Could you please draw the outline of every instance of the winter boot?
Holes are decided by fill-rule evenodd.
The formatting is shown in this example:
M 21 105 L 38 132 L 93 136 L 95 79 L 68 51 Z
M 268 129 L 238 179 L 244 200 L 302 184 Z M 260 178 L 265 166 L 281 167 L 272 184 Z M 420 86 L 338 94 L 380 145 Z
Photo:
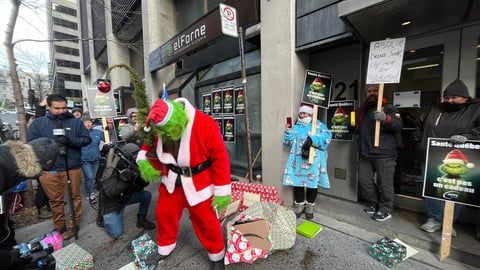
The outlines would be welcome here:
M 225 264 L 223 258 L 222 260 L 216 261 L 212 261 L 212 265 L 211 269 L 214 270 L 224 270 L 225 268 Z
M 311 203 L 307 202 L 306 201 L 305 212 L 306 219 L 312 219 L 313 217 L 313 215 L 315 203 Z
M 294 201 L 294 211 L 296 215 L 297 219 L 298 218 L 301 216 L 305 209 L 305 202 L 297 203 L 299 202 Z
M 51 210 L 49 210 L 47 206 L 45 206 L 41 208 L 36 209 L 38 210 L 38 215 L 36 216 L 40 219 L 47 219 L 52 217 L 52 214 Z
M 146 230 L 151 230 L 155 229 L 156 226 L 155 223 L 153 223 L 147 220 L 146 218 L 146 214 L 137 214 L 137 220 L 136 227 L 139 228 L 143 228 Z

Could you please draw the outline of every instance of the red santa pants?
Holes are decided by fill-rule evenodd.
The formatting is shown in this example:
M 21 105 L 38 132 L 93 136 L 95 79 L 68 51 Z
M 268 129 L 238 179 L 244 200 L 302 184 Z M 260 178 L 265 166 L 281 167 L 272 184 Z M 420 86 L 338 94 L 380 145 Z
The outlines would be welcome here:
M 210 260 L 215 261 L 223 259 L 224 255 L 224 239 L 219 220 L 211 205 L 213 199 L 211 198 L 194 206 L 190 206 L 187 201 L 182 187 L 176 186 L 173 193 L 169 194 L 164 184 L 161 184 L 159 188 L 159 197 L 156 210 L 157 228 L 157 242 L 160 254 L 167 255 L 171 253 L 175 247 L 177 238 L 179 223 L 185 207 L 188 209 L 193 228 L 199 240 L 209 254 Z

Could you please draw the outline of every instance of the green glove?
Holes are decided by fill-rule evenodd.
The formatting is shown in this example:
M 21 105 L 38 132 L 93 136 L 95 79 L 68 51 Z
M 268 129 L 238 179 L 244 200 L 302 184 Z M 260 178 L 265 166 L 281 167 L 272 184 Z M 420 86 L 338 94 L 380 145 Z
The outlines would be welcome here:
M 225 195 L 227 196 L 214 196 L 212 202 L 212 206 L 216 209 L 218 213 L 222 213 L 225 208 L 229 203 L 231 200 L 231 196 L 229 195 Z
M 161 171 L 159 171 L 154 168 L 153 167 L 148 160 L 140 160 L 138 164 L 139 169 L 141 177 L 144 181 L 148 182 L 152 182 L 160 180 Z

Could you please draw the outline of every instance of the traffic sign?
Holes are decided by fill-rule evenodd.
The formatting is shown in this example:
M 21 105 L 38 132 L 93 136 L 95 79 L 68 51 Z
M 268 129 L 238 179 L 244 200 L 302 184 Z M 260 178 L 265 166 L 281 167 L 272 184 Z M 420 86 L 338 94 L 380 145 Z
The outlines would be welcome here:
M 238 37 L 237 24 L 237 16 L 236 9 L 230 6 L 223 4 L 219 4 L 220 13 L 221 21 L 221 25 L 222 33 L 229 36 L 234 37 Z

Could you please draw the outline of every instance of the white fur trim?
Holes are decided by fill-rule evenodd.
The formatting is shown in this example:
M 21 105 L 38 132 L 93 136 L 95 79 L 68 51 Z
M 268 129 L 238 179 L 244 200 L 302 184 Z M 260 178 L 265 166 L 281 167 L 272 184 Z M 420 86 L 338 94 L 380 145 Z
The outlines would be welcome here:
M 231 184 L 227 184 L 229 185 L 218 186 L 214 186 L 214 196 L 224 196 L 231 195 Z
M 193 206 L 208 199 L 213 196 L 213 185 L 210 185 L 201 190 L 197 191 L 193 183 L 192 178 L 189 178 L 181 176 L 182 184 L 182 186 L 184 190 L 185 196 L 190 206 Z
M 219 261 L 223 259 L 225 255 L 225 247 L 220 253 L 214 254 L 208 253 L 208 256 L 211 261 Z
M 161 255 L 167 256 L 168 255 L 174 250 L 176 246 L 176 242 L 170 245 L 164 246 L 162 246 L 158 245 L 158 253 Z
M 147 151 L 143 150 L 140 150 L 137 155 L 136 162 L 137 164 L 140 160 L 144 160 L 148 159 L 146 157 Z
M 313 115 L 313 108 L 309 106 L 303 105 L 301 107 L 300 105 L 299 112 L 299 113 L 303 112 L 305 113 L 309 113 L 307 114 Z
M 146 132 L 150 132 L 151 128 L 150 126 L 147 127 L 146 125 L 144 128 L 145 133 Z

